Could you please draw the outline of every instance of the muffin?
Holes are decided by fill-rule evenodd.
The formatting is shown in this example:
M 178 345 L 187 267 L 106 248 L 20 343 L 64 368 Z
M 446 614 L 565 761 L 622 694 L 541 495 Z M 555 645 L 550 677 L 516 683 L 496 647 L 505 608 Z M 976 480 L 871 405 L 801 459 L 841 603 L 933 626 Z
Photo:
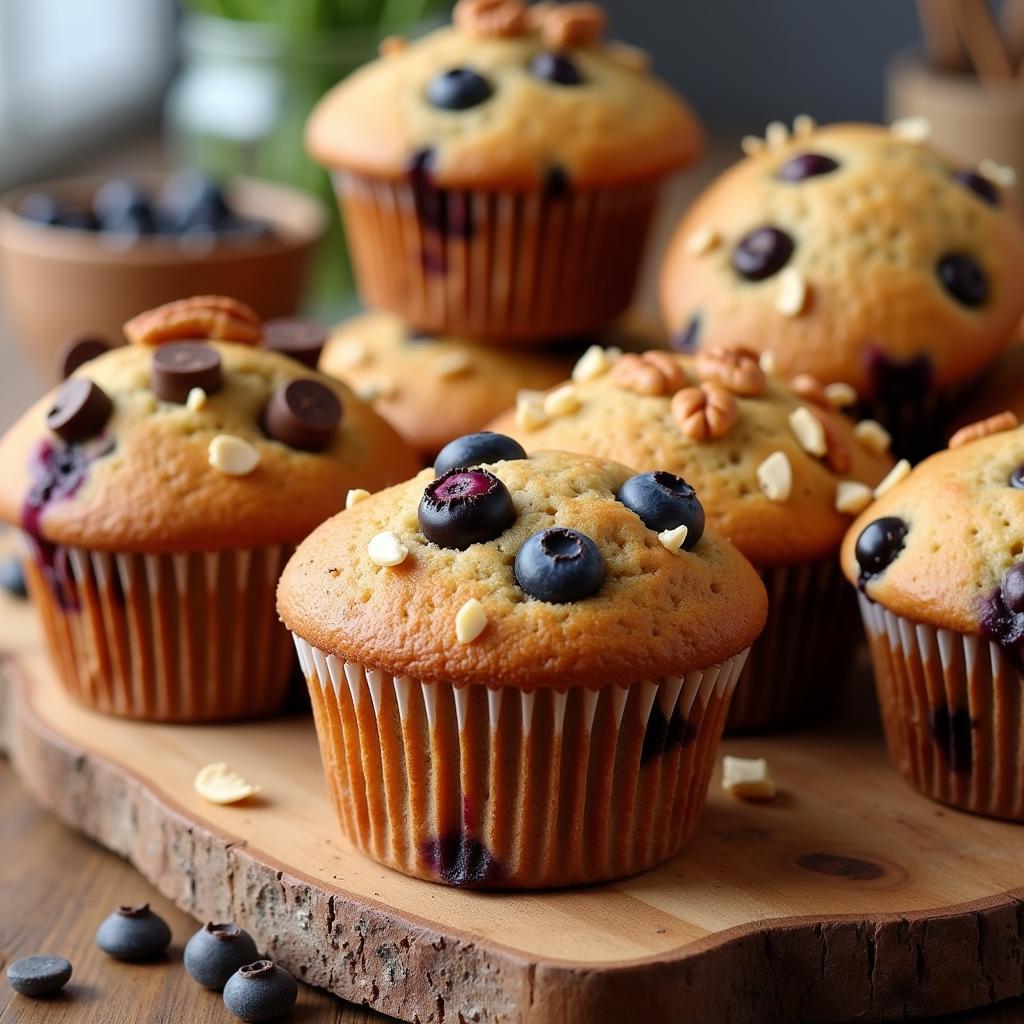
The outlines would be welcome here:
M 328 93 L 312 113 L 307 132 L 308 152 L 333 173 L 361 293 L 369 305 L 396 312 L 420 330 L 532 342 L 587 332 L 607 324 L 629 304 L 659 186 L 665 177 L 694 159 L 702 145 L 699 123 L 685 102 L 649 73 L 646 54 L 622 44 L 601 42 L 606 16 L 591 3 L 526 5 L 522 0 L 458 0 L 452 23 L 413 43 L 388 39 L 379 59 L 351 75 Z
M 566 378 L 586 345 L 570 340 L 538 350 L 492 346 L 451 334 L 432 337 L 415 330 L 394 313 L 363 313 L 339 325 L 326 345 L 320 363 L 322 371 L 345 381 L 395 427 L 409 444 L 431 460 L 443 446 L 458 437 L 478 429 L 515 402 L 520 391 L 544 390 Z M 662 341 L 659 331 L 632 321 L 600 333 L 602 345 L 625 348 L 649 347 Z
M 812 373 L 822 380 L 847 382 L 858 391 L 861 415 L 881 421 L 893 433 L 896 452 L 915 459 L 941 445 L 941 428 L 956 394 L 991 363 L 1007 344 L 1024 309 L 1024 233 L 998 170 L 985 163 L 985 173 L 960 166 L 926 145 L 920 123 L 897 122 L 892 128 L 848 123 L 819 129 L 802 117 L 791 134 L 780 124 L 770 126 L 767 142 L 748 140 L 749 156 L 718 179 L 693 205 L 674 234 L 661 271 L 661 308 L 679 347 L 746 347 L 771 354 L 781 374 Z
M 925 795 L 968 811 L 1024 821 L 1024 695 L 1024 560 L 1024 429 L 1003 430 L 989 421 L 954 436 L 950 449 L 925 460 L 903 481 L 863 512 L 844 539 L 842 558 L 846 577 L 860 590 L 860 606 L 869 637 L 884 726 L 891 758 L 908 781 Z
M 328 521 L 301 544 L 285 569 L 278 590 L 278 613 L 293 633 L 310 690 L 325 772 L 344 833 L 359 849 L 383 864 L 422 878 L 455 886 L 530 888 L 584 883 L 636 873 L 672 856 L 692 833 L 704 799 L 732 689 L 765 616 L 766 596 L 754 570 L 730 544 L 704 525 L 701 504 L 685 485 L 655 508 L 629 494 L 630 469 L 594 458 L 551 452 L 527 457 L 512 440 L 494 434 L 453 443 L 444 473 L 425 470 L 412 480 L 367 498 Z M 675 525 L 669 531 L 647 525 L 652 512 L 667 513 Z
M 349 487 L 381 487 L 414 472 L 418 460 L 389 426 L 343 385 L 258 344 L 264 328 L 252 310 L 232 300 L 203 296 L 150 311 L 125 326 L 131 343 L 82 363 L 62 386 L 36 403 L 0 440 L 0 517 L 20 527 L 25 540 L 25 574 L 63 685 L 83 704 L 116 715 L 162 721 L 213 721 L 273 713 L 284 695 L 293 662 L 288 635 L 276 622 L 273 594 L 277 578 L 295 543 L 344 504 Z
M 731 706 L 727 730 L 741 733 L 797 724 L 824 711 L 839 692 L 858 636 L 855 604 L 840 574 L 836 554 L 853 512 L 871 500 L 872 489 L 893 466 L 878 424 L 857 427 L 832 406 L 854 398 L 849 387 L 824 387 L 805 374 L 790 385 L 766 375 L 750 352 L 706 349 L 695 357 L 656 352 L 610 360 L 595 349 L 580 360 L 570 383 L 495 420 L 492 429 L 510 434 L 531 451 L 555 448 L 618 460 L 645 474 L 661 469 L 684 478 L 705 500 L 710 521 L 758 568 L 771 599 L 766 629 L 753 648 Z

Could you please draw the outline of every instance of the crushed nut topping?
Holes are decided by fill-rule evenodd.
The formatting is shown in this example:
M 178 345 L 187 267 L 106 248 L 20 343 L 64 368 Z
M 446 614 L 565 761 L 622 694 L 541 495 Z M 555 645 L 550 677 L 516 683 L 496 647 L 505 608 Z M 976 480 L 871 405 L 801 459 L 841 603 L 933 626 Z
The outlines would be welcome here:
M 624 354 L 613 365 L 611 373 L 613 381 L 623 389 L 646 395 L 667 395 L 684 386 L 687 382 L 685 374 L 678 362 L 668 353 L 654 350 L 638 355 L 631 353 Z
M 766 376 L 755 353 L 746 349 L 731 349 L 719 346 L 714 346 L 709 348 L 699 350 L 694 358 L 694 368 L 699 381 L 716 383 L 741 396 L 752 397 L 763 394 L 767 385 Z
M 785 502 L 790 497 L 793 481 L 792 468 L 788 458 L 784 452 L 776 451 L 771 454 L 758 466 L 756 471 L 758 483 L 761 490 L 770 501 Z
M 262 321 L 255 311 L 237 300 L 222 296 L 206 295 L 174 301 L 137 315 L 125 324 L 123 329 L 129 343 L 145 346 L 156 346 L 175 341 L 205 339 L 256 345 L 262 341 Z
M 1018 417 L 1011 411 L 1004 411 L 987 418 L 964 426 L 957 430 L 949 439 L 948 448 L 953 449 L 993 434 L 1004 432 L 1016 428 L 1019 423 Z
M 527 5 L 521 0 L 458 0 L 452 11 L 452 21 L 457 28 L 476 38 L 516 36 L 523 33 L 527 26 Z
M 581 383 L 596 379 L 607 372 L 612 363 L 602 346 L 594 344 L 587 349 L 574 366 L 571 376 L 573 380 Z
M 796 317 L 803 313 L 807 305 L 810 291 L 809 286 L 801 272 L 796 267 L 787 267 L 779 275 L 775 306 L 778 312 L 788 317 Z
M 543 399 L 543 407 L 545 414 L 549 417 L 556 417 L 570 415 L 580 408 L 580 400 L 574 384 L 565 384 L 548 393 Z
M 408 549 L 401 541 L 398 535 L 392 531 L 384 531 L 372 537 L 367 546 L 367 553 L 371 560 L 380 567 L 394 567 L 404 562 L 409 553 Z
M 838 482 L 836 491 L 835 504 L 836 511 L 842 514 L 856 515 L 864 509 L 872 501 L 873 495 L 872 487 L 858 481 L 843 480 Z
M 854 436 L 865 448 L 876 454 L 883 454 L 889 451 L 891 444 L 891 435 L 881 424 L 874 420 L 866 419 L 858 422 L 854 425 L 853 432 Z

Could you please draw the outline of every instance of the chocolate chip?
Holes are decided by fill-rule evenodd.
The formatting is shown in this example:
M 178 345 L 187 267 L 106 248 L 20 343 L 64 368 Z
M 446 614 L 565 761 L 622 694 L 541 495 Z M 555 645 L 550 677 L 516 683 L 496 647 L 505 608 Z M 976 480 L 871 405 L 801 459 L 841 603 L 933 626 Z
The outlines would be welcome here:
M 103 354 L 112 347 L 111 343 L 103 338 L 89 334 L 78 334 L 68 338 L 59 345 L 55 362 L 57 379 L 65 380 L 69 377 L 83 364 Z
M 264 428 L 269 436 L 295 449 L 309 451 L 321 451 L 328 446 L 342 418 L 342 405 L 335 393 L 324 384 L 310 378 L 297 378 L 277 387 L 269 400 L 264 415 Z
M 159 347 L 154 354 L 151 367 L 151 389 L 162 400 L 184 404 L 190 391 L 195 388 L 200 388 L 208 394 L 213 394 L 222 388 L 221 360 L 217 351 L 207 345 L 197 342 L 177 342 Z
M 783 268 L 790 258 L 794 250 L 794 243 L 792 237 L 781 229 L 771 226 L 762 226 L 749 232 L 740 240 L 732 254 L 732 265 L 736 272 L 745 279 L 752 281 L 761 281 L 773 275 Z
M 113 413 L 113 403 L 101 387 L 86 378 L 73 378 L 63 385 L 46 417 L 47 427 L 68 443 L 72 443 L 85 440 L 99 434 Z
M 271 319 L 263 325 L 265 347 L 288 356 L 314 369 L 317 367 L 321 352 L 328 336 L 327 329 L 317 321 L 309 318 L 292 317 Z

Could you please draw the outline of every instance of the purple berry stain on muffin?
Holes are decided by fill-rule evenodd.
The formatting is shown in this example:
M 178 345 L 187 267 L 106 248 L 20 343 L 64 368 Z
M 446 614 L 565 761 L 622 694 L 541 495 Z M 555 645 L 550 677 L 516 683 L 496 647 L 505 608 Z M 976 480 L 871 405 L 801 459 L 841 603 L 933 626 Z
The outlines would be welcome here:
M 423 228 L 421 262 L 428 272 L 442 274 L 447 272 L 448 264 L 444 241 L 451 238 L 469 241 L 474 235 L 472 211 L 466 192 L 438 188 L 433 181 L 434 150 L 427 148 L 413 154 L 408 163 L 407 175 L 412 187 L 416 215 Z
M 866 583 L 878 576 L 893 562 L 903 549 L 909 528 L 903 519 L 893 516 L 886 516 L 873 521 L 864 528 L 856 541 L 855 554 L 860 571 L 860 588 L 863 592 Z
M 453 887 L 469 888 L 493 885 L 502 879 L 502 867 L 484 843 L 462 832 L 446 834 L 426 841 L 420 848 L 420 857 L 440 880 Z
M 931 731 L 937 745 L 954 772 L 967 773 L 971 772 L 973 757 L 973 738 L 972 734 L 973 722 L 968 710 L 964 708 L 952 710 L 946 705 L 942 705 L 931 713 Z
M 696 739 L 698 732 L 697 726 L 674 711 L 667 719 L 659 703 L 655 701 L 650 712 L 643 740 L 640 763 L 645 764 L 656 758 L 668 753 L 676 747 L 684 748 Z
M 1002 646 L 1011 660 L 1020 670 L 1024 671 L 1024 661 L 1021 650 L 1021 644 L 1024 639 L 1024 563 L 1018 563 L 1006 571 L 998 588 L 981 599 L 979 619 L 982 632 Z

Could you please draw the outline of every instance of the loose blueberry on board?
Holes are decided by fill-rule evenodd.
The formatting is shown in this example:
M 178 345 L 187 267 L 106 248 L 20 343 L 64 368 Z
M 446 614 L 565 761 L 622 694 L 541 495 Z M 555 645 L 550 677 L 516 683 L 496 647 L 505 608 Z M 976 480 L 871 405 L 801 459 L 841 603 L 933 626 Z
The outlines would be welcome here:
M 936 268 L 939 279 L 943 287 L 950 296 L 962 305 L 972 308 L 979 307 L 986 302 L 989 292 L 988 280 L 984 271 L 975 260 L 965 254 L 953 253 L 942 256 Z
M 20 559 L 14 556 L 8 556 L 0 560 L 0 587 L 13 597 L 24 599 L 27 595 L 26 583 Z
M 259 1022 L 271 1020 L 289 1012 L 296 1003 L 298 992 L 297 984 L 291 974 L 270 960 L 258 960 L 242 967 L 228 979 L 223 991 L 224 1007 L 235 1017 L 248 1022 Z
M 441 109 L 462 111 L 478 105 L 489 99 L 493 91 L 487 79 L 470 68 L 453 68 L 438 75 L 431 80 L 427 88 L 427 99 L 433 106 Z
M 785 266 L 794 251 L 794 242 L 790 235 L 775 226 L 761 226 L 747 233 L 738 243 L 732 254 L 732 266 L 739 275 L 750 281 L 761 281 L 775 274 Z
M 837 161 L 827 155 L 815 153 L 803 153 L 792 158 L 779 169 L 778 176 L 781 180 L 795 183 L 814 177 L 828 174 L 838 169 L 839 165 Z
M 994 183 L 986 177 L 974 171 L 964 170 L 954 174 L 954 179 L 976 195 L 983 201 L 993 206 L 1000 206 L 1000 193 Z
M 520 460 L 528 458 L 524 448 L 515 440 L 505 435 L 489 431 L 482 431 L 457 438 L 447 444 L 439 453 L 434 464 L 435 473 L 440 476 L 454 468 L 471 468 L 482 464 L 508 460 Z
M 655 471 L 632 477 L 623 484 L 617 496 L 619 501 L 638 515 L 647 527 L 658 532 L 674 529 L 681 525 L 687 526 L 687 534 L 683 546 L 683 550 L 691 550 L 701 538 L 705 527 L 705 513 L 693 487 L 676 475 L 663 471 Z
M 130 961 L 154 958 L 165 951 L 171 940 L 171 930 L 165 921 L 151 910 L 148 903 L 135 906 L 123 905 L 105 919 L 97 931 L 95 940 L 99 948 L 115 959 Z
M 61 203 L 52 194 L 41 192 L 34 192 L 25 196 L 18 205 L 17 210 L 20 216 L 36 223 L 52 226 L 59 226 L 62 213 Z
M 593 540 L 581 532 L 563 527 L 553 527 L 535 534 L 526 540 L 517 553 L 514 569 L 516 580 L 523 591 L 533 597 L 549 603 L 565 603 L 581 600 L 594 594 L 602 585 L 605 574 L 604 561 Z
M 485 470 L 453 468 L 427 486 L 419 504 L 418 515 L 421 532 L 430 541 L 444 548 L 463 550 L 473 544 L 494 539 L 507 529 L 515 519 L 515 509 L 507 488 L 497 477 Z
M 210 990 L 221 991 L 229 980 L 240 968 L 257 960 L 259 955 L 255 942 L 249 934 L 234 923 L 219 923 L 209 922 L 189 939 L 183 954 L 184 966 L 191 977 L 201 985 Z
M 868 524 L 862 531 L 855 544 L 855 556 L 860 569 L 860 575 L 862 583 L 884 571 L 895 559 L 903 549 L 909 527 L 903 519 L 893 516 L 880 518 Z
M 537 78 L 555 84 L 566 86 L 573 86 L 581 84 L 584 80 L 575 63 L 568 57 L 563 54 L 543 52 L 536 55 L 532 60 L 530 66 L 531 73 Z
M 64 958 L 48 955 L 33 955 L 16 960 L 9 964 L 6 973 L 12 988 L 21 995 L 32 997 L 40 997 L 54 994 L 64 987 L 72 976 L 72 964 Z

